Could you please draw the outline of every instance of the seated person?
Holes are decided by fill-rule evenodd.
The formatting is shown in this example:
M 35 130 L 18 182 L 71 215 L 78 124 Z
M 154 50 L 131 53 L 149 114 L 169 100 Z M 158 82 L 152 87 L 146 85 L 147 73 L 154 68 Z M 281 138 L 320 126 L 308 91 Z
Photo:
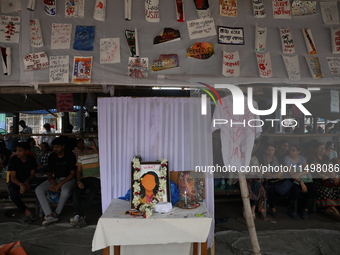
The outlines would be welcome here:
M 41 150 L 39 146 L 36 145 L 36 142 L 34 138 L 28 138 L 27 141 L 29 143 L 31 155 L 35 156 L 36 158 L 37 153 Z
M 34 157 L 28 154 L 29 152 L 29 146 L 27 142 L 22 142 L 17 144 L 17 150 L 16 155 L 11 158 L 9 162 L 8 169 L 10 172 L 10 181 L 8 184 L 8 191 L 10 200 L 17 206 L 18 210 L 25 213 L 24 217 L 20 219 L 20 223 L 30 223 L 37 218 L 32 213 L 23 202 L 20 197 L 20 195 L 28 191 L 31 187 L 31 183 L 35 177 L 36 167 L 37 169 L 36 161 Z
M 75 154 L 77 160 L 78 158 L 78 156 L 82 154 L 86 154 L 87 149 L 85 145 L 85 143 L 83 139 L 79 138 L 76 143 L 76 147 L 73 150 L 74 155 Z
M 36 156 L 37 164 L 38 165 L 37 168 L 39 173 L 45 173 L 47 172 L 48 158 L 50 154 L 51 154 L 49 144 L 46 142 L 44 142 L 40 144 L 41 151 L 38 152 Z

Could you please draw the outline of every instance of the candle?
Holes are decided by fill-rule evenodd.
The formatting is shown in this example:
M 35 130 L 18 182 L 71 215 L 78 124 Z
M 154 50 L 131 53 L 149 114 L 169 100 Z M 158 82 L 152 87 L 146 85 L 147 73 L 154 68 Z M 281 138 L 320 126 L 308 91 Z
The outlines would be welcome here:
M 185 205 L 187 205 L 187 196 L 186 192 L 187 194 L 186 190 L 184 194 L 185 201 Z

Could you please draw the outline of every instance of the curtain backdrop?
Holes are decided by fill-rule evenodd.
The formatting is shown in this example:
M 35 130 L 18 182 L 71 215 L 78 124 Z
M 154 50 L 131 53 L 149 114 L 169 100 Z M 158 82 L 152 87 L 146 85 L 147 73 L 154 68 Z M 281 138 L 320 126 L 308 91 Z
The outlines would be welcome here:
M 113 198 L 124 196 L 131 185 L 131 162 L 134 155 L 141 155 L 144 161 L 153 161 L 163 158 L 168 159 L 170 171 L 195 170 L 195 166 L 209 166 L 213 165 L 212 150 L 212 137 L 210 129 L 211 122 L 210 105 L 208 104 L 207 115 L 201 116 L 201 98 L 144 98 L 114 97 L 112 98 L 99 98 L 98 103 L 98 111 L 99 141 L 101 176 L 102 194 L 102 207 L 103 213 Z M 214 195 L 213 176 L 206 174 L 206 203 L 210 214 L 214 217 Z

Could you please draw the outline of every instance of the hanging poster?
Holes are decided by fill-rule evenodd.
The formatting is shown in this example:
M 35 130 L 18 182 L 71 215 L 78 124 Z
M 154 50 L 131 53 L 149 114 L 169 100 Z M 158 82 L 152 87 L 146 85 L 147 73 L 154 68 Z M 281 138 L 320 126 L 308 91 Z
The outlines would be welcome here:
M 161 54 L 158 58 L 153 61 L 151 69 L 153 70 L 151 71 L 160 71 L 179 67 L 179 62 L 178 55 L 176 54 Z
M 31 47 L 36 47 L 34 48 L 42 47 L 44 46 L 42 34 L 40 23 L 39 19 L 33 19 L 35 20 L 30 20 L 30 43 Z
M 316 14 L 316 7 L 317 1 L 306 1 L 294 0 L 292 3 L 292 15 L 295 16 L 300 16 Z
M 292 34 L 290 28 L 286 28 L 288 29 L 280 29 L 280 33 L 281 39 L 282 49 L 283 53 L 287 54 L 291 54 L 295 53 L 295 49 Z
M 263 1 L 265 0 L 252 0 L 253 8 L 253 14 L 255 18 L 262 18 L 266 17 L 266 12 L 264 7 L 264 3 Z
M 312 78 L 315 79 L 323 78 L 322 74 L 321 67 L 318 57 L 306 57 L 307 64 L 309 68 Z
M 90 83 L 91 81 L 91 74 L 93 61 L 93 57 L 91 56 L 75 56 L 74 59 L 73 63 L 73 67 L 72 82 L 75 83 Z
M 189 48 L 188 47 L 186 56 L 190 58 L 203 59 L 207 59 L 211 57 L 214 53 L 214 48 L 213 44 L 205 42 L 198 42 L 194 44 Z
M 1 9 L 1 13 L 6 13 L 21 12 L 21 5 L 20 0 L 2 0 L 0 1 Z
M 229 77 L 239 77 L 240 75 L 240 60 L 239 53 L 238 51 L 232 52 L 227 52 L 223 51 L 222 73 L 224 76 Z
M 199 19 L 203 19 L 210 18 L 210 12 L 208 0 L 193 0 L 195 4 L 197 12 Z
M 298 56 L 297 55 L 291 56 L 286 56 L 282 55 L 286 69 L 288 76 L 290 80 L 297 81 L 301 79 L 301 74 L 299 65 Z
M 131 21 L 132 15 L 131 17 L 132 13 L 132 0 L 124 0 L 124 8 L 125 20 L 130 21 Z
M 28 0 L 27 6 L 27 10 L 32 11 L 34 11 L 35 10 L 36 0 Z
M 65 17 L 74 18 L 84 18 L 85 2 L 84 0 L 65 0 Z
M 329 69 L 333 78 L 340 78 L 340 57 L 326 57 Z
M 175 0 L 176 8 L 176 18 L 178 22 L 184 22 L 185 20 L 185 16 L 184 9 L 183 0 Z
M 94 11 L 93 19 L 100 21 L 105 21 L 106 9 L 106 0 L 96 0 Z
M 160 20 L 159 4 L 159 0 L 145 0 L 145 15 L 146 21 L 151 22 L 159 22 Z
M 9 76 L 11 75 L 11 48 L 7 47 L 6 48 L 2 47 L 0 47 L 1 51 L 1 57 L 3 69 L 3 74 Z
M 135 29 L 134 31 L 130 30 L 125 30 L 125 35 L 130 51 L 132 57 L 137 56 L 139 56 L 139 50 L 138 43 L 137 30 Z
M 338 12 L 337 1 L 332 1 L 330 2 L 320 2 L 320 6 L 323 20 L 324 24 L 329 25 L 334 25 L 339 24 L 339 17 Z
M 129 56 L 128 71 L 128 76 L 132 78 L 137 78 L 137 79 L 141 78 L 145 78 L 148 77 L 148 58 L 130 57 Z
M 176 30 L 172 28 L 164 28 L 162 32 L 154 38 L 154 45 L 159 44 L 171 42 L 178 41 L 181 39 L 179 30 Z
M 340 28 L 335 28 L 335 30 L 332 26 L 331 29 L 331 33 L 332 49 L 332 53 L 337 54 L 339 54 L 340 52 Z
M 95 35 L 95 26 L 77 26 L 76 29 L 74 42 L 73 47 L 73 49 L 78 50 L 89 51 L 93 51 L 93 47 Z
M 266 50 L 267 32 L 267 27 L 260 27 L 257 25 L 256 24 L 255 33 L 255 51 L 260 53 L 264 53 Z
M 218 29 L 218 43 L 221 44 L 241 45 L 244 45 L 245 41 L 244 40 L 244 32 L 243 28 L 239 27 L 225 27 L 219 26 Z
M 69 83 L 69 57 L 70 56 L 67 55 L 63 56 L 50 56 L 49 61 L 50 59 L 49 70 L 49 83 Z
M 120 39 L 118 38 L 101 38 L 100 41 L 100 64 L 107 64 L 116 63 L 120 63 Z
M 44 11 L 47 15 L 52 16 L 56 16 L 57 12 L 56 11 L 56 0 L 44 0 Z
M 316 46 L 315 45 L 311 30 L 309 29 L 302 29 L 303 37 L 304 35 L 305 42 L 307 49 L 307 51 L 309 55 L 313 55 L 317 54 Z
M 216 35 L 216 30 L 213 18 L 209 18 L 205 19 L 200 19 L 189 21 L 187 21 L 188 32 L 189 34 L 190 39 L 194 39 L 206 37 Z
M 1 15 L 0 18 L 0 42 L 9 43 L 19 43 L 20 25 L 20 17 L 18 16 L 9 16 Z
M 220 15 L 222 16 L 233 17 L 237 17 L 238 15 L 238 13 L 237 0 L 220 0 Z
M 72 28 L 72 24 L 62 23 L 52 23 L 51 38 L 51 49 L 70 49 L 71 37 Z
M 339 109 L 339 91 L 337 90 L 330 90 L 330 112 L 334 113 L 338 113 L 340 112 Z
M 73 105 L 73 94 L 71 93 L 58 93 L 56 94 L 57 108 L 58 112 L 71 112 L 74 110 Z
M 275 19 L 291 19 L 291 13 L 290 0 L 272 0 L 273 11 L 273 15 Z
M 49 67 L 49 61 L 47 56 L 45 52 L 40 52 L 38 53 L 32 53 L 25 56 L 23 60 L 24 60 L 24 65 L 25 71 L 30 71 L 44 69 Z
M 256 54 L 258 66 L 260 77 L 264 78 L 268 78 L 272 77 L 273 73 L 271 61 L 270 54 L 268 51 L 268 53 L 262 54 L 258 53 Z

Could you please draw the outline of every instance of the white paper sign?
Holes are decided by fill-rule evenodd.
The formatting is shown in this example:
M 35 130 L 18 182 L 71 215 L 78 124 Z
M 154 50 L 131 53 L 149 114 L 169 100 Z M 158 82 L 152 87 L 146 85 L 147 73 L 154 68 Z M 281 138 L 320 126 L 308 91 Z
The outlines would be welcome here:
M 318 79 L 323 77 L 322 75 L 321 66 L 318 57 L 306 57 L 306 60 L 311 74 L 313 79 Z
M 335 30 L 332 26 L 331 30 L 331 34 L 332 48 L 332 53 L 337 54 L 339 54 L 340 52 L 340 28 L 336 28 Z
M 281 39 L 282 49 L 283 53 L 290 54 L 295 53 L 295 49 L 292 35 L 291 31 L 288 27 L 287 29 L 280 29 L 280 33 Z
M 335 90 L 330 90 L 330 112 L 337 113 L 339 113 L 339 91 Z
M 334 1 L 330 2 L 320 2 L 321 11 L 324 24 L 330 25 L 334 25 L 339 24 L 339 17 L 338 12 L 337 1 Z
M 65 0 L 65 17 L 74 18 L 84 18 L 85 2 L 84 0 Z
M 288 76 L 290 80 L 297 81 L 301 79 L 301 75 L 300 70 L 299 63 L 297 55 L 291 56 L 286 56 L 282 55 L 283 58 Z
M 31 47 L 36 47 L 34 48 L 43 47 L 44 45 L 43 40 L 40 23 L 39 19 L 33 19 L 35 20 L 30 20 L 30 43 Z
M 106 10 L 106 0 L 96 0 L 94 11 L 94 13 L 93 18 L 100 21 L 104 21 L 105 20 Z
M 70 49 L 71 37 L 72 28 L 72 24 L 62 23 L 52 23 L 51 38 L 51 49 Z
M 188 32 L 189 34 L 190 39 L 194 39 L 206 37 L 216 35 L 216 30 L 213 18 L 209 18 L 205 19 L 200 19 L 189 21 L 187 21 Z
M 340 57 L 326 57 L 329 69 L 333 78 L 340 78 Z
M 256 54 L 258 66 L 260 77 L 264 78 L 268 78 L 272 77 L 273 73 L 271 61 L 270 54 L 268 51 L 268 53 L 262 54 L 258 53 Z
M 100 64 L 107 64 L 116 63 L 120 63 L 120 39 L 118 38 L 101 38 L 100 41 Z
M 39 70 L 42 69 L 47 68 L 49 67 L 49 63 L 48 58 L 45 52 L 40 52 L 38 53 L 33 53 L 29 54 L 24 57 L 24 63 L 25 71 Z
M 240 75 L 240 60 L 239 53 L 238 51 L 234 52 L 227 52 L 223 51 L 222 74 L 227 77 L 239 77 Z
M 244 45 L 244 33 L 243 28 L 227 27 L 218 26 L 218 43 L 221 44 L 241 45 Z
M 0 42 L 9 43 L 19 43 L 20 25 L 20 17 L 18 16 L 9 16 L 1 15 L 0 18 Z
M 290 0 L 272 0 L 273 10 L 273 14 L 275 19 L 291 19 L 291 13 Z
M 159 22 L 160 20 L 159 4 L 159 0 L 145 0 L 145 17 L 148 22 Z
M 265 27 L 258 27 L 256 24 L 255 35 L 255 51 L 258 52 L 262 53 L 266 51 L 266 47 L 267 33 L 267 28 Z
M 316 46 L 315 45 L 311 30 L 309 29 L 302 29 L 303 37 L 304 35 L 305 42 L 307 49 L 307 51 L 309 55 L 313 55 L 317 54 Z
M 67 55 L 63 56 L 50 56 L 49 71 L 49 83 L 69 83 L 69 57 L 70 56 Z
M 1 7 L 1 13 L 6 13 L 21 12 L 21 5 L 20 0 L 2 0 L 0 1 Z
M 255 18 L 262 18 L 266 17 L 266 13 L 265 11 L 264 4 L 263 0 L 252 0 L 253 8 L 253 13 Z

